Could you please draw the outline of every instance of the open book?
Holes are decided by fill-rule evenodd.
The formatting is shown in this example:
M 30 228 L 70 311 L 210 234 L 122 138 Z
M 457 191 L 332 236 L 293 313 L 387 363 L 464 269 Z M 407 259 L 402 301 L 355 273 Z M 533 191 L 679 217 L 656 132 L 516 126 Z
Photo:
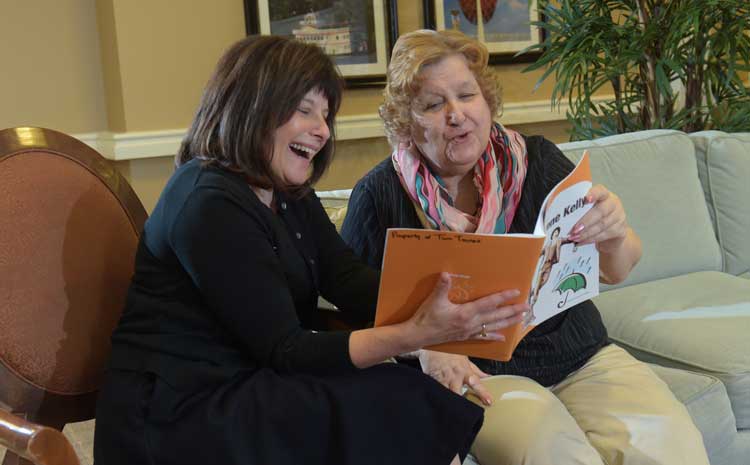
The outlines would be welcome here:
M 574 225 L 593 206 L 584 202 L 585 195 L 592 186 L 588 153 L 584 154 L 575 169 L 548 194 L 541 208 L 534 234 L 514 234 L 496 235 L 449 232 L 419 229 L 391 228 L 387 233 L 375 322 L 375 326 L 392 324 L 408 320 L 433 289 L 440 272 L 451 273 L 452 288 L 449 295 L 452 302 L 461 303 L 507 289 L 518 289 L 521 295 L 510 303 L 527 302 L 533 307 L 526 321 L 501 330 L 506 341 L 469 340 L 435 345 L 429 349 L 503 361 L 508 361 L 520 340 L 537 325 L 576 304 L 599 294 L 599 256 L 594 244 L 578 245 L 567 239 Z

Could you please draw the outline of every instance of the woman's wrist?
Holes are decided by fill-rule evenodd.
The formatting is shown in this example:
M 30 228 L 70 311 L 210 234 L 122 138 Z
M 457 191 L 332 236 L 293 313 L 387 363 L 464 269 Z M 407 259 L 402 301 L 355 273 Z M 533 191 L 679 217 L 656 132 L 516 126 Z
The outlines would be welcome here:
M 420 350 L 426 345 L 430 344 L 423 331 L 413 318 L 393 326 L 400 333 L 399 340 L 403 342 L 402 353 L 408 354 L 413 353 L 417 355 Z

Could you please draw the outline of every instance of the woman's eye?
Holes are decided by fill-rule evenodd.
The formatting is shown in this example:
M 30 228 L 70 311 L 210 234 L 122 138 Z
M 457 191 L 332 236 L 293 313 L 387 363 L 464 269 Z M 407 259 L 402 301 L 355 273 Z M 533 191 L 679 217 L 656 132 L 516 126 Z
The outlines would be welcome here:
M 304 108 L 298 108 L 297 110 L 301 113 L 306 115 L 310 113 L 310 111 L 308 109 Z
M 464 93 L 459 96 L 461 99 L 466 100 L 471 98 L 476 94 L 472 93 Z
M 427 111 L 433 110 L 438 108 L 439 107 L 441 103 L 439 102 L 436 102 L 432 103 L 426 103 L 424 109 Z

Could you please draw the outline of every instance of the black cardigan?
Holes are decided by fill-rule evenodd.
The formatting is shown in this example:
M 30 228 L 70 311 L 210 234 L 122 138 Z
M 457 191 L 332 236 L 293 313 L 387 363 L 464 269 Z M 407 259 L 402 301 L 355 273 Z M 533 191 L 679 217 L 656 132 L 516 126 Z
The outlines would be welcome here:
M 360 262 L 338 235 L 313 191 L 299 200 L 280 195 L 278 212 L 274 213 L 260 201 L 240 175 L 221 169 L 200 166 L 194 159 L 176 171 L 145 226 L 137 252 L 135 273 L 123 315 L 114 333 L 111 367 L 120 369 L 154 373 L 176 386 L 203 386 L 212 380 L 222 382 L 238 372 L 270 367 L 279 372 L 326 373 L 354 370 L 348 348 L 349 332 L 318 332 L 311 330 L 318 326 L 317 298 L 320 294 L 359 321 L 372 321 L 378 284 L 378 273 Z
M 607 342 L 607 334 L 598 311 L 589 299 L 539 325 L 520 342 L 509 362 L 500 362 L 478 359 L 474 360 L 481 369 L 492 374 L 511 374 L 529 377 L 546 386 L 560 382 L 569 374 L 579 368 Z M 346 217 L 341 232 L 343 238 L 361 258 L 374 268 L 381 269 L 387 227 L 423 228 L 411 201 L 402 187 L 389 156 L 359 181 L 352 192 Z M 552 142 L 538 136 L 525 137 L 528 151 L 528 168 L 519 205 L 510 229 L 510 233 L 532 233 L 543 201 L 549 191 L 572 170 L 573 165 Z

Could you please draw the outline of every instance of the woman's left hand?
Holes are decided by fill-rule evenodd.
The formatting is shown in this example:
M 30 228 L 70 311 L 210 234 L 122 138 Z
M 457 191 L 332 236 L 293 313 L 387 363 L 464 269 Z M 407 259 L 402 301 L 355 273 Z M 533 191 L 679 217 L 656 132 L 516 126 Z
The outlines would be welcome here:
M 604 253 L 616 251 L 626 239 L 629 229 L 624 208 L 618 196 L 602 185 L 596 185 L 590 189 L 585 198 L 586 203 L 593 203 L 591 210 L 584 215 L 572 229 L 568 239 L 579 244 L 595 243 L 598 250 Z

